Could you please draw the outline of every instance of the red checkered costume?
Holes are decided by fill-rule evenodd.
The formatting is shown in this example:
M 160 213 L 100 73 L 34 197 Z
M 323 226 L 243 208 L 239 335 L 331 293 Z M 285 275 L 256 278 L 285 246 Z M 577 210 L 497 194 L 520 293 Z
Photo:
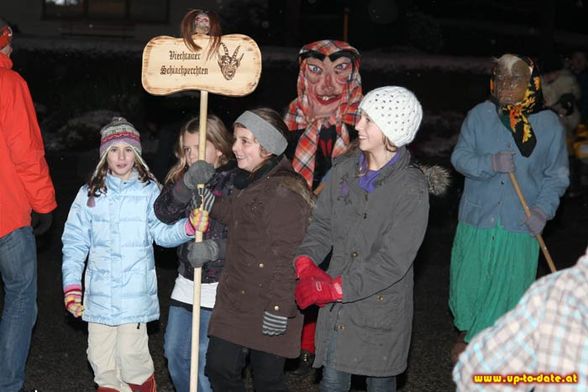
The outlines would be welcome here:
M 305 45 L 299 52 L 299 63 L 300 69 L 297 84 L 298 97 L 290 103 L 289 108 L 284 120 L 290 131 L 305 130 L 298 142 L 292 162 L 294 169 L 304 177 L 310 187 L 312 187 L 315 164 L 315 156 L 317 149 L 320 130 L 324 127 L 335 126 L 337 135 L 330 158 L 334 158 L 345 152 L 349 146 L 350 140 L 347 124 L 354 126 L 359 118 L 358 107 L 363 95 L 359 70 L 360 63 L 359 52 L 347 43 L 342 41 L 322 40 Z M 342 51 L 348 52 L 352 58 L 353 70 L 344 88 L 342 102 L 334 113 L 329 118 L 313 119 L 309 117 L 311 112 L 309 98 L 307 94 L 308 81 L 305 76 L 306 60 L 310 52 L 316 52 L 327 57 Z

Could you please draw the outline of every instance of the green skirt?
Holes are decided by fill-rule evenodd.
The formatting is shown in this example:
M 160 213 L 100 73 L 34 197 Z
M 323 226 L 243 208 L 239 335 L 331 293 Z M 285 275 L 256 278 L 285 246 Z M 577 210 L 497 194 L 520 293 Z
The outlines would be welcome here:
M 480 331 L 494 324 L 497 319 L 516 306 L 521 297 L 536 278 L 539 246 L 535 238 L 526 233 L 517 233 L 509 232 L 499 227 L 483 229 L 459 222 L 453 245 L 451 257 L 449 306 L 454 316 L 454 324 L 458 330 L 466 332 L 465 341 L 469 342 Z

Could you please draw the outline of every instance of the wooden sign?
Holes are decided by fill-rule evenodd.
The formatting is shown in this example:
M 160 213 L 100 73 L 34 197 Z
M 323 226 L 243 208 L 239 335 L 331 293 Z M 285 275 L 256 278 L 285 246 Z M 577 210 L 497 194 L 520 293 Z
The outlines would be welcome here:
M 195 43 L 203 49 L 197 52 L 190 50 L 185 44 L 183 39 L 166 36 L 155 37 L 148 42 L 143 51 L 142 72 L 142 84 L 146 91 L 154 95 L 168 95 L 176 92 L 188 90 L 203 90 L 213 93 L 229 96 L 243 96 L 249 94 L 256 88 L 261 74 L 262 62 L 261 53 L 255 41 L 246 35 L 238 34 L 223 35 L 219 46 L 215 53 L 209 53 L 213 38 L 207 35 L 195 34 L 194 39 Z

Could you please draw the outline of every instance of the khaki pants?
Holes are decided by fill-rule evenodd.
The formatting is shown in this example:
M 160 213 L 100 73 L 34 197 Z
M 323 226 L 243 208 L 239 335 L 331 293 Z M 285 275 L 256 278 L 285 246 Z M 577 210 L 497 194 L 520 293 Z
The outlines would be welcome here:
M 88 348 L 87 352 L 88 360 L 94 372 L 94 382 L 99 386 L 113 388 L 123 392 L 131 391 L 127 384 L 143 384 L 154 372 L 154 365 L 149 352 L 147 331 L 145 323 L 138 323 L 110 326 L 94 323 L 88 323 Z

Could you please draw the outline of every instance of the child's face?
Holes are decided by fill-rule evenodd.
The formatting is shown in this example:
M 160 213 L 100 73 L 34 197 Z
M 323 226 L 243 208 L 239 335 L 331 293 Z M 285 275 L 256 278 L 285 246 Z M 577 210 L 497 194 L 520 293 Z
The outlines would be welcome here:
M 362 112 L 360 119 L 356 125 L 356 129 L 358 133 L 359 146 L 360 150 L 374 154 L 385 151 L 386 149 L 384 141 L 385 136 L 377 125 L 370 119 L 368 115 Z
M 189 166 L 191 165 L 199 159 L 199 132 L 194 133 L 184 132 L 182 141 L 186 160 Z M 205 160 L 206 162 L 212 165 L 216 168 L 220 165 L 220 157 L 222 156 L 222 152 L 217 149 L 209 140 L 206 141 Z
M 268 156 L 262 153 L 261 146 L 249 129 L 236 126 L 234 129 L 234 141 L 232 149 L 237 161 L 238 167 L 251 173 L 261 166 Z
M 125 143 L 117 143 L 110 147 L 107 153 L 107 163 L 111 174 L 124 180 L 126 180 L 130 177 L 135 161 L 135 153 L 133 148 L 129 145 Z

